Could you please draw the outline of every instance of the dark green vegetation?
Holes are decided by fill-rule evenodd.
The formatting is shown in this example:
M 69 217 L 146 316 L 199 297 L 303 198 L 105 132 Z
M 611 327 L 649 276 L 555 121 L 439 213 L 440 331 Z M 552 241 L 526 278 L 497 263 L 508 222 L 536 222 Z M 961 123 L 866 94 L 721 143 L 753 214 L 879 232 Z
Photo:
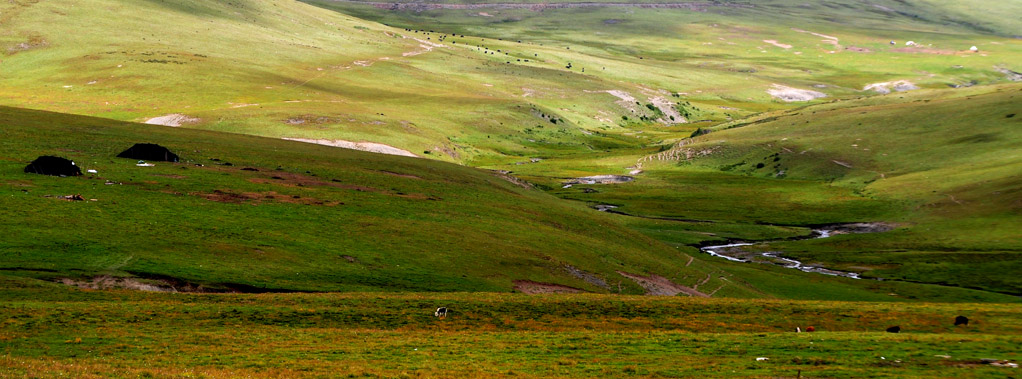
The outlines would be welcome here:
M 502 294 L 302 294 L 212 295 L 85 291 L 20 279 L 0 279 L 7 300 L 0 307 L 5 319 L 0 328 L 0 376 L 149 377 L 207 376 L 212 377 L 376 376 L 483 377 L 653 376 L 666 377 L 716 376 L 793 377 L 799 372 L 805 377 L 1008 377 L 1014 369 L 979 364 L 982 358 L 1018 359 L 1022 316 L 1018 306 L 989 304 L 917 304 L 767 301 L 592 295 L 526 296 Z M 430 314 L 440 304 L 452 309 L 447 319 L 439 320 Z M 971 318 L 969 326 L 951 326 L 957 314 Z M 903 327 L 901 334 L 884 333 L 885 328 L 896 325 Z M 793 333 L 796 327 L 815 327 L 815 333 Z
M 565 268 L 569 265 L 605 278 L 618 290 L 637 294 L 639 287 L 614 272 L 656 273 L 676 279 L 701 278 L 717 270 L 700 262 L 686 267 L 689 256 L 615 224 L 596 212 L 515 184 L 491 172 L 434 161 L 367 153 L 280 140 L 143 125 L 3 107 L 0 111 L 0 171 L 5 172 L 0 192 L 0 228 L 7 233 L 0 248 L 0 269 L 7 273 L 49 279 L 65 278 L 88 279 L 98 275 L 167 279 L 243 291 L 338 291 L 377 290 L 456 291 L 509 291 L 513 280 L 553 282 L 593 291 L 609 292 L 570 275 Z M 39 154 L 59 154 L 99 173 L 67 178 L 21 173 L 23 166 Z M 157 142 L 184 157 L 181 163 L 157 162 L 154 167 L 138 167 L 135 160 L 114 157 L 137 142 Z M 78 194 L 86 201 L 68 201 L 62 197 Z

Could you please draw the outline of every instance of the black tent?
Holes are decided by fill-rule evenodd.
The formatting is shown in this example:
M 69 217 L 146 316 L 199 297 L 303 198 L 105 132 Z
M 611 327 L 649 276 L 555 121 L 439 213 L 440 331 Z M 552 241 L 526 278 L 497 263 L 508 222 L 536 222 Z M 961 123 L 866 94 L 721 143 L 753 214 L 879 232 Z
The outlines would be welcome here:
M 77 176 L 82 175 L 80 168 L 72 161 L 64 158 L 52 156 L 41 156 L 25 167 L 25 173 L 31 173 L 56 176 Z
M 156 144 L 139 143 L 117 155 L 117 157 L 153 161 L 179 162 L 179 157 L 178 156 L 166 148 Z

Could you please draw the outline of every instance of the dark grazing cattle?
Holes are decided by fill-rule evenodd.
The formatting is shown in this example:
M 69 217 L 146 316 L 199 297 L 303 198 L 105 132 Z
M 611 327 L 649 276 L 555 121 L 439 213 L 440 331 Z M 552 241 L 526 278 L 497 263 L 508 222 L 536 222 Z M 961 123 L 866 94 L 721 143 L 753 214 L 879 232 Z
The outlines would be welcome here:
M 82 175 L 80 168 L 72 161 L 64 158 L 52 156 L 40 156 L 23 169 L 25 173 L 30 173 L 55 176 L 78 176 Z
M 962 316 L 957 316 L 955 319 L 954 325 L 956 326 L 963 325 L 968 325 L 969 321 L 968 317 Z
M 143 143 L 139 143 L 124 151 L 117 155 L 117 157 L 124 158 L 128 158 L 140 160 L 153 161 L 178 162 L 180 157 L 164 147 L 156 144 Z
M 448 310 L 446 307 L 440 307 L 434 312 L 435 317 L 441 318 L 445 318 L 447 316 Z
M 889 333 L 900 333 L 901 328 L 899 327 L 901 326 L 893 326 L 888 328 L 885 330 Z

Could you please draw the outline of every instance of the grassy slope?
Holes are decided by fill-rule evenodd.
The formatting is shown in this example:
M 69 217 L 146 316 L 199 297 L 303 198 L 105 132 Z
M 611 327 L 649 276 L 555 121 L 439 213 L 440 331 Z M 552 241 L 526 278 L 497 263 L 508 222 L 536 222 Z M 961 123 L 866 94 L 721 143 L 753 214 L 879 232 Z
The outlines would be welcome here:
M 750 10 L 720 12 L 588 10 L 570 13 L 572 26 L 554 22 L 570 15 L 562 11 L 507 11 L 491 19 L 468 13 L 381 13 L 362 9 L 358 15 L 417 26 L 436 26 L 470 35 L 450 39 L 448 48 L 404 58 L 401 54 L 419 49 L 411 38 L 425 36 L 294 3 L 253 1 L 219 4 L 181 0 L 158 4 L 144 13 L 134 12 L 145 2 L 117 2 L 95 7 L 68 7 L 59 2 L 6 4 L 4 43 L 39 42 L 27 51 L 10 50 L 0 67 L 19 74 L 2 78 L 7 103 L 132 119 L 181 112 L 204 119 L 193 127 L 280 137 L 340 138 L 384 142 L 414 150 L 427 149 L 442 158 L 515 171 L 552 188 L 564 177 L 623 172 L 636 158 L 691 132 L 696 125 L 665 128 L 657 124 L 618 121 L 621 115 L 635 115 L 609 94 L 585 92 L 621 88 L 644 100 L 645 88 L 690 91 L 680 99 L 695 118 L 719 119 L 792 106 L 767 99 L 762 90 L 774 81 L 793 85 L 823 82 L 837 85 L 824 90 L 833 96 L 859 96 L 854 90 L 874 81 L 917 76 L 921 69 L 935 75 L 916 78 L 925 86 L 1001 79 L 991 68 L 1018 55 L 1017 41 L 984 35 L 983 54 L 949 56 L 888 51 L 887 38 L 918 39 L 945 50 L 980 37 L 975 30 L 915 21 L 882 12 L 862 16 L 848 9 L 794 8 L 781 1 Z M 780 182 L 765 178 L 723 175 L 714 166 L 698 170 L 648 172 L 638 193 L 605 193 L 592 199 L 667 212 L 668 216 L 716 220 L 717 225 L 664 225 L 638 220 L 622 221 L 676 246 L 726 238 L 770 238 L 804 234 L 806 229 L 760 227 L 748 222 L 799 224 L 886 218 L 892 203 L 862 198 L 855 188 L 830 186 L 809 180 Z M 832 46 L 786 25 L 795 25 L 839 36 L 844 44 L 873 48 L 875 54 L 826 53 Z M 734 296 L 806 296 L 795 289 L 802 276 L 790 274 L 779 292 L 722 289 L 719 293 Z M 475 45 L 511 51 L 519 59 L 539 54 L 539 62 L 504 64 L 502 57 L 484 57 Z M 97 11 L 121 14 L 118 26 L 124 33 L 102 33 L 112 25 L 91 22 Z M 607 65 L 609 72 L 584 75 L 561 67 L 567 61 L 591 67 Z M 827 16 L 809 22 L 781 15 L 794 9 Z M 766 189 L 782 201 L 757 202 L 750 189 Z M 862 290 L 835 298 L 871 298 L 882 289 Z M 796 45 L 790 51 L 763 44 L 765 37 Z M 531 157 L 556 158 L 529 165 L 508 164 Z M 808 295 L 832 299 L 850 284 L 839 284 L 840 291 Z M 141 32 L 143 24 L 160 25 L 161 34 Z M 883 39 L 862 29 L 885 25 Z M 203 33 L 210 20 L 217 20 L 220 33 Z M 757 286 L 769 287 L 770 275 L 757 275 Z M 540 115 L 556 115 L 562 121 L 554 125 Z M 354 64 L 355 60 L 372 63 L 368 68 Z M 963 68 L 947 69 L 952 60 Z M 562 196 L 584 199 L 564 190 Z M 506 40 L 523 37 L 523 44 Z
M 190 0 L 156 1 L 102 1 L 77 8 L 64 1 L 5 4 L 0 44 L 9 51 L 0 63 L 3 104 L 137 121 L 176 112 L 202 119 L 190 127 L 268 136 L 364 140 L 391 144 L 433 158 L 487 166 L 608 149 L 632 149 L 676 138 L 694 128 L 620 122 L 622 116 L 652 115 L 642 106 L 623 106 L 605 90 L 625 90 L 642 103 L 672 91 L 685 93 L 683 109 L 695 120 L 722 120 L 792 106 L 772 100 L 764 91 L 776 82 L 803 88 L 823 82 L 830 97 L 854 96 L 866 84 L 894 79 L 910 79 L 924 86 L 1004 80 L 992 67 L 1019 62 L 1019 41 L 986 35 L 966 27 L 927 23 L 899 15 L 853 8 L 803 8 L 784 2 L 765 4 L 754 9 L 701 12 L 682 10 L 507 10 L 485 18 L 469 11 L 388 13 L 366 7 L 341 10 L 392 24 L 466 34 L 445 40 L 446 47 L 410 57 L 403 54 L 422 51 L 416 39 L 439 37 L 384 26 L 298 3 L 255 0 L 221 3 Z M 893 51 L 886 41 L 912 39 L 956 52 L 978 43 L 983 54 L 949 56 Z M 862 54 L 837 49 L 816 36 L 792 30 L 791 26 L 841 37 L 841 45 L 867 47 L 875 53 Z M 796 11 L 824 14 L 815 21 L 785 15 Z M 786 50 L 764 43 L 766 38 L 795 46 Z M 503 52 L 484 55 L 477 45 Z
M 783 251 L 801 259 L 879 277 L 948 284 L 1018 294 L 1021 285 L 1013 273 L 1022 261 L 1017 253 L 1022 240 L 1017 231 L 1021 161 L 1016 148 L 1022 139 L 1018 125 L 1018 109 L 1019 85 L 1007 85 L 971 89 L 924 91 L 825 104 L 761 116 L 762 122 L 742 122 L 721 126 L 719 131 L 697 138 L 677 151 L 712 151 L 710 155 L 696 156 L 689 160 L 647 163 L 637 182 L 612 186 L 590 186 L 600 192 L 586 194 L 581 187 L 554 191 L 563 197 L 591 202 L 620 205 L 619 210 L 632 214 L 716 221 L 722 225 L 702 226 L 698 224 L 668 227 L 658 238 L 686 244 L 711 239 L 697 231 L 717 232 L 722 237 L 759 239 L 785 237 L 791 232 L 775 231 L 765 234 L 754 227 L 729 226 L 728 222 L 800 225 L 863 221 L 897 222 L 900 228 L 890 233 L 840 236 L 829 239 L 770 244 L 769 249 Z M 639 224 L 647 233 L 652 228 Z
M 581 77 L 565 82 L 565 73 L 549 69 L 564 64 L 552 61 L 539 67 L 505 65 L 505 57 L 487 57 L 455 47 L 452 42 L 426 53 L 417 39 L 437 41 L 437 36 L 409 33 L 296 2 L 252 0 L 224 3 L 184 0 L 153 3 L 141 0 L 100 2 L 77 8 L 63 1 L 4 4 L 4 28 L 0 35 L 0 44 L 8 51 L 0 66 L 7 73 L 0 82 L 3 104 L 137 121 L 177 112 L 201 119 L 190 127 L 268 136 L 363 140 L 391 144 L 439 159 L 461 161 L 479 154 L 529 156 L 543 150 L 584 149 L 586 137 L 574 126 L 553 125 L 539 114 L 552 114 L 550 107 L 520 100 L 522 89 L 516 82 L 521 76 L 538 89 L 553 85 L 554 91 L 575 93 L 608 87 L 597 80 Z M 611 107 L 615 98 L 605 94 L 591 94 L 591 107 Z M 528 136 L 525 129 L 538 125 L 547 127 Z M 598 138 L 590 144 L 621 143 Z
M 717 266 L 692 257 L 693 250 L 654 233 L 650 239 L 630 230 L 632 220 L 617 220 L 577 204 L 565 203 L 540 191 L 523 189 L 485 171 L 431 161 L 358 152 L 285 141 L 135 124 L 5 107 L 0 115 L 4 140 L 1 228 L 9 233 L 0 250 L 3 272 L 49 280 L 68 277 L 86 279 L 101 275 L 165 279 L 244 291 L 506 291 L 519 279 L 561 284 L 597 292 L 609 291 L 573 277 L 564 269 L 567 264 L 605 278 L 612 292 L 636 293 L 642 290 L 615 271 L 658 274 L 716 296 L 750 298 L 773 297 L 806 299 L 976 301 L 1009 301 L 1013 299 L 979 291 L 943 290 L 924 285 L 854 281 L 795 272 L 749 273 L 738 267 Z M 99 173 L 77 178 L 58 178 L 20 173 L 26 162 L 43 153 L 66 156 Z M 132 160 L 113 158 L 120 150 L 140 141 L 161 143 L 180 153 L 188 162 L 137 168 Z M 765 235 L 803 233 L 796 228 L 762 228 Z M 77 193 L 97 201 L 69 202 L 58 197 Z M 749 233 L 748 225 L 736 224 L 729 233 Z M 805 283 L 815 283 L 812 291 L 805 291 Z
M 135 124 L 3 107 L 0 116 L 2 186 L 0 228 L 7 234 L 0 248 L 0 270 L 40 278 L 138 275 L 144 277 L 169 277 L 216 286 L 237 285 L 271 289 L 324 291 L 345 290 L 509 291 L 513 279 L 560 283 L 593 291 L 607 291 L 570 276 L 562 266 L 568 264 L 596 274 L 632 293 L 640 290 L 614 271 L 655 272 L 690 284 L 716 270 L 698 261 L 687 267 L 688 255 L 629 231 L 592 210 L 569 204 L 536 190 L 526 190 L 485 171 L 433 161 L 366 153 L 279 140 Z M 20 172 L 27 162 L 44 153 L 72 158 L 84 169 L 96 169 L 100 173 L 63 179 Z M 154 167 L 135 167 L 135 161 L 113 157 L 135 142 L 158 142 L 181 154 L 189 163 L 159 163 Z M 77 193 L 97 201 L 69 202 L 56 197 Z
M 0 306 L 6 320 L 0 325 L 0 376 L 61 376 L 146 377 L 150 376 L 273 377 L 370 376 L 490 377 L 505 376 L 544 377 L 696 376 L 739 377 L 792 377 L 799 370 L 804 377 L 995 377 L 1012 374 L 1010 369 L 977 364 L 981 358 L 1019 359 L 1020 308 L 1013 304 L 909 304 L 700 299 L 586 295 L 532 296 L 505 294 L 293 294 L 232 295 L 159 294 L 116 291 L 82 291 L 31 280 L 0 276 L 5 301 Z M 430 313 L 439 305 L 452 309 L 449 318 L 437 321 Z M 959 314 L 971 318 L 968 327 L 953 327 L 951 321 Z M 902 334 L 883 333 L 886 326 L 901 325 Z M 794 333 L 794 328 L 811 326 L 818 330 L 814 333 Z

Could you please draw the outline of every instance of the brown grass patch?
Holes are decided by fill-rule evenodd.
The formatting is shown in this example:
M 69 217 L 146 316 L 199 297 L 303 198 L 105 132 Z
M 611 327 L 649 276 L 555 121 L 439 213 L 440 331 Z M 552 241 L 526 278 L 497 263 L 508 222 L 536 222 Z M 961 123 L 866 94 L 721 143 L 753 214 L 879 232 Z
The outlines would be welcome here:
M 250 182 L 262 184 L 270 184 L 288 187 L 329 187 L 356 191 L 361 192 L 369 192 L 405 198 L 427 200 L 440 200 L 439 198 L 417 193 L 406 193 L 353 184 L 348 184 L 335 179 L 328 181 L 306 175 L 284 172 L 273 172 L 266 177 L 249 179 Z M 402 176 L 403 174 L 388 172 L 388 174 Z M 421 178 L 409 175 L 407 176 L 421 179 Z
M 891 52 L 906 53 L 921 53 L 925 54 L 946 55 L 954 55 L 957 51 L 948 50 L 944 50 L 928 48 L 914 47 L 904 47 L 902 48 L 892 49 Z
M 233 192 L 229 190 L 215 190 L 210 193 L 195 192 L 191 195 L 199 196 L 211 201 L 236 204 L 245 203 L 251 203 L 256 204 L 264 202 L 272 202 L 296 204 L 334 206 L 343 204 L 342 202 L 336 201 L 327 201 L 316 198 L 281 194 L 273 191 L 263 192 Z
M 647 291 L 646 295 L 669 296 L 674 296 L 680 293 L 695 297 L 709 297 L 709 296 L 692 288 L 677 284 L 664 277 L 653 274 L 645 276 L 620 271 L 616 271 L 621 275 L 634 281 Z
M 529 294 L 538 294 L 561 293 L 582 293 L 586 291 L 580 289 L 563 285 L 551 283 L 544 283 L 527 280 L 517 280 L 513 281 L 515 291 Z
M 396 172 L 384 170 L 377 171 L 388 175 L 406 178 L 409 178 L 422 180 L 422 178 L 418 176 L 409 174 L 398 173 Z

